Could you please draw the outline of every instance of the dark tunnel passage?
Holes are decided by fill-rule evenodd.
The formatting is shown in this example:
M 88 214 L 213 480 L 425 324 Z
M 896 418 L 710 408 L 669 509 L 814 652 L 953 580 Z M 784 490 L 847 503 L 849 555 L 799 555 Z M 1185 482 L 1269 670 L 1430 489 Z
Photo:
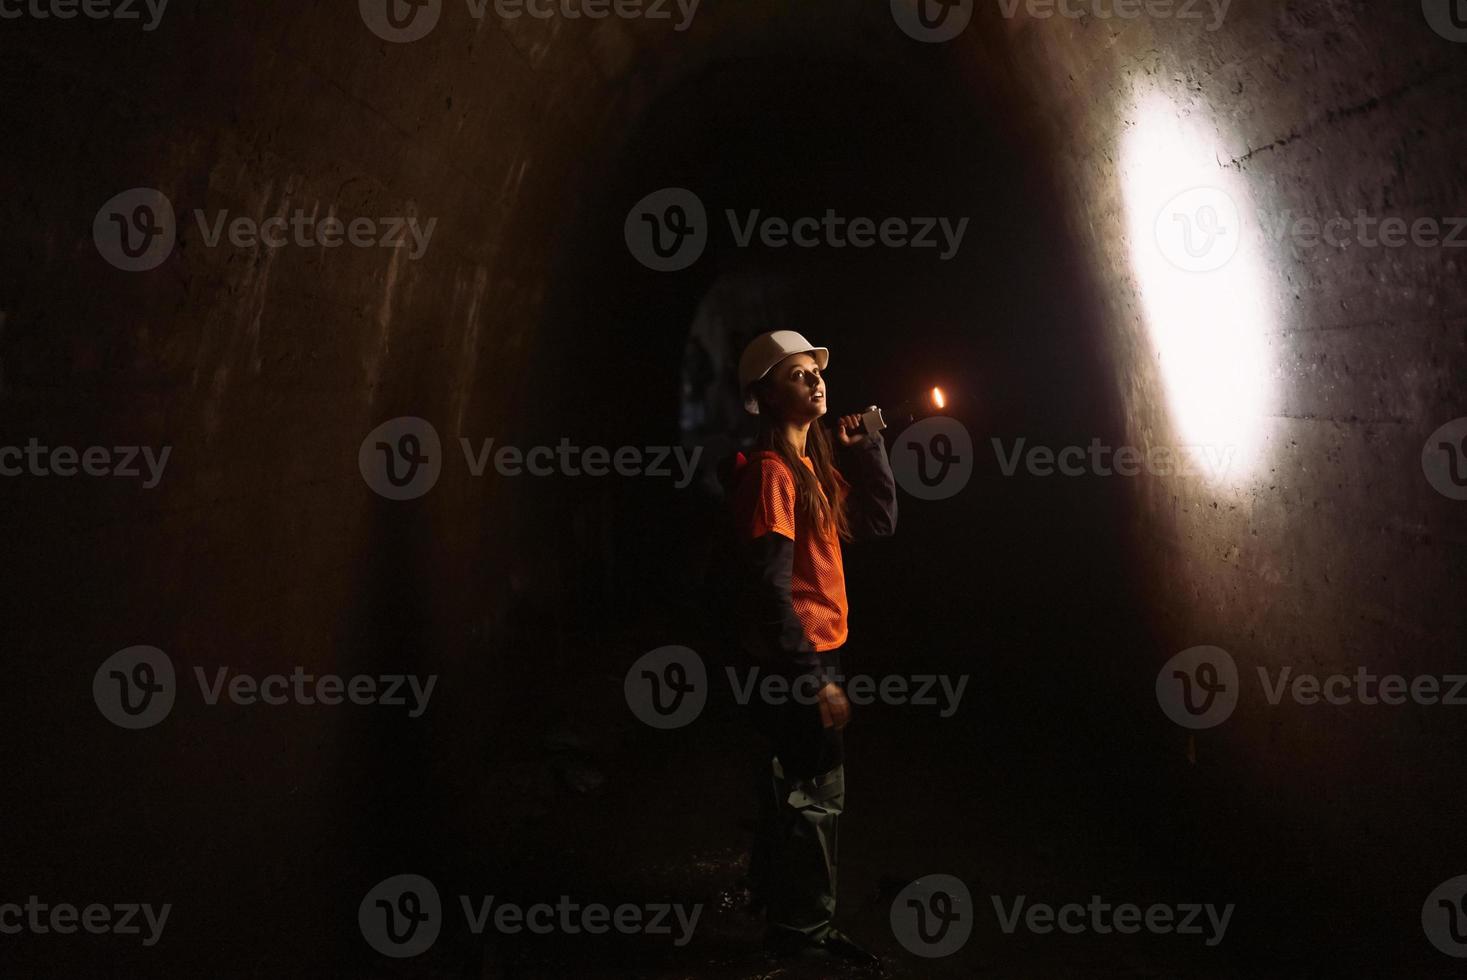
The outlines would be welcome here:
M 0 3 L 6 222 L 0 276 L 0 479 L 10 571 L 0 604 L 9 669 L 0 972 L 7 976 L 774 977 L 1448 976 L 1467 951 L 1467 851 L 1460 842 L 1465 657 L 1467 301 L 1462 274 L 1467 33 L 1449 2 L 1387 8 L 1354 0 L 1197 4 L 832 2 L 675 4 L 682 28 L 630 3 L 595 17 L 596 0 L 564 0 L 541 16 L 504 2 L 144 4 L 143 22 Z M 831 414 L 883 405 L 901 512 L 894 536 L 842 548 L 851 620 L 844 667 L 879 688 L 847 727 L 836 922 L 881 958 L 880 968 L 766 959 L 747 887 L 757 779 L 769 763 L 740 697 L 729 465 L 757 430 L 738 389 L 739 352 L 765 330 L 793 330 L 826 347 Z M 490 896 L 501 907 L 672 905 L 697 921 L 655 929 L 517 928 L 483 911 Z M 693 716 L 663 725 L 643 708 L 644 663 L 668 649 L 697 668 Z M 65 930 L 55 907 L 167 907 L 167 920 Z M 82 466 L 97 446 L 114 477 Z

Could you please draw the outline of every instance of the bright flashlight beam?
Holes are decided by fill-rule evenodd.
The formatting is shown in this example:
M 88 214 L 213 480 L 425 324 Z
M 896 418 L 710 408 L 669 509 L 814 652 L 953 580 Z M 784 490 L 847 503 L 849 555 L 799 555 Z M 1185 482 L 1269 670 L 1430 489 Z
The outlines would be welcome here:
M 1262 467 L 1263 420 L 1274 397 L 1268 341 L 1275 315 L 1270 301 L 1270 279 L 1259 237 L 1251 231 L 1250 188 L 1241 176 L 1220 165 L 1219 137 L 1205 119 L 1186 111 L 1159 92 L 1138 99 L 1134 122 L 1123 145 L 1122 170 L 1132 259 L 1151 345 L 1166 393 L 1173 432 L 1212 483 L 1241 483 Z
M 943 390 L 937 386 L 932 389 L 932 400 L 936 408 L 943 409 L 947 406 Z

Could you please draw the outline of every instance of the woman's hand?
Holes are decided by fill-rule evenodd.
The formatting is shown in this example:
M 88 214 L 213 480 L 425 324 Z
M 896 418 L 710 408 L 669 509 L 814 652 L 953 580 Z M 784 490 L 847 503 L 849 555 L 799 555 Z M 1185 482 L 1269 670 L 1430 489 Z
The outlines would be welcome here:
M 841 688 L 833 682 L 828 682 L 817 694 L 822 726 L 828 728 L 833 727 L 838 731 L 843 729 L 848 722 L 850 711 L 849 703 Z
M 864 427 L 861 414 L 849 414 L 841 417 L 837 428 L 837 435 L 841 444 L 847 446 L 858 445 L 867 438 L 864 431 Z

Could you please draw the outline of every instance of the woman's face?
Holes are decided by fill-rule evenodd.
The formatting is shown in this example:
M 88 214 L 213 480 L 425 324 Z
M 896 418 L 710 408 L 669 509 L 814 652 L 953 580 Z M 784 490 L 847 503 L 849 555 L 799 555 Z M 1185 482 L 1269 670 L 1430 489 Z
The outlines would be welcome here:
M 826 393 L 824 379 L 815 359 L 810 353 L 790 355 L 773 368 L 766 378 L 763 395 L 765 403 L 780 417 L 791 422 L 801 423 L 814 421 L 826 413 Z

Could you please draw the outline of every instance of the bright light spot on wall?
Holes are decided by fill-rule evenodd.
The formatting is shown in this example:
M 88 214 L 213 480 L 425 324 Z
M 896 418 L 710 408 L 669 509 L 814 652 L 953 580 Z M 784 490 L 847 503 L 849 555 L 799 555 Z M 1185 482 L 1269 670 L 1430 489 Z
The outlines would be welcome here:
M 1122 149 L 1121 169 L 1133 267 L 1141 295 L 1153 355 L 1158 362 L 1176 437 L 1188 448 L 1198 474 L 1216 484 L 1240 484 L 1262 467 L 1265 414 L 1272 411 L 1274 368 L 1268 355 L 1268 337 L 1273 325 L 1270 272 L 1263 259 L 1250 195 L 1243 177 L 1217 163 L 1223 156 L 1216 133 L 1205 128 L 1162 94 L 1153 93 L 1138 100 Z

